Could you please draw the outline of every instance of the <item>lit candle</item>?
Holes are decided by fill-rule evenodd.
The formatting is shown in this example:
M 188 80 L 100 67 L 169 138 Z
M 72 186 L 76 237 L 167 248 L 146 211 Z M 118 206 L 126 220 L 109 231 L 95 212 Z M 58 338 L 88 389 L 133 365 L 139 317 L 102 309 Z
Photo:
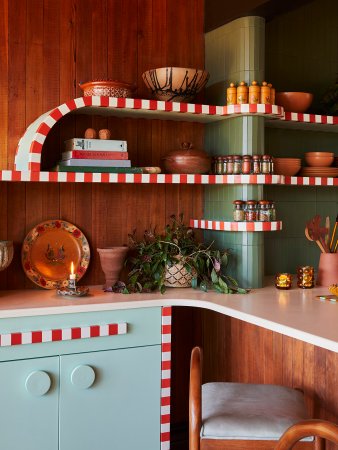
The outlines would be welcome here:
M 71 262 L 71 272 L 69 276 L 68 286 L 71 290 L 72 289 L 76 290 L 76 274 L 74 272 L 74 264 L 75 263 Z
M 72 260 L 71 265 L 71 269 L 70 269 L 71 271 L 70 276 L 70 280 L 75 280 L 76 278 L 76 276 L 74 272 L 74 264 Z

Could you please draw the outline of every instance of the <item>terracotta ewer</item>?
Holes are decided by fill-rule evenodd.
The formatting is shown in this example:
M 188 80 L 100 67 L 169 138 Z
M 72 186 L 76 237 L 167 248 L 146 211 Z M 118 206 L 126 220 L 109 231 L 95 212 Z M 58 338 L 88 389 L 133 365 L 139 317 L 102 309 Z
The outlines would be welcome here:
M 105 275 L 105 283 L 104 288 L 108 288 L 113 286 L 119 279 L 120 273 L 122 269 L 129 249 L 121 246 L 122 247 L 114 247 L 98 248 L 97 250 L 100 256 L 101 268 Z
M 330 285 L 338 283 L 338 253 L 321 253 L 319 261 L 317 280 L 317 286 L 324 286 L 328 287 Z

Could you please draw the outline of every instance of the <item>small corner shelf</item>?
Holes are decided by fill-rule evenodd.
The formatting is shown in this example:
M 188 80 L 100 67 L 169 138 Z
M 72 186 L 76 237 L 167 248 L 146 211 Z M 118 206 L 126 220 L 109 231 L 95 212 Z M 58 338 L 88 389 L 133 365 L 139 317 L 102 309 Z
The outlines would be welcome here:
M 272 231 L 278 231 L 282 230 L 282 221 L 262 222 L 257 221 L 253 222 L 238 222 L 222 221 L 218 221 L 203 219 L 190 219 L 190 227 L 209 230 L 220 231 L 243 232 L 256 232 L 261 231 L 265 232 Z

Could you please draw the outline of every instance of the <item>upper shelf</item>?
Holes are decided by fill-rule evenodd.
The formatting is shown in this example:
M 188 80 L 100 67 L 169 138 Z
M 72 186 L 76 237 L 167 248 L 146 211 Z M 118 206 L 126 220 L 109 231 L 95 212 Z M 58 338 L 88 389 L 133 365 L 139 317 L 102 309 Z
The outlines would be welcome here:
M 15 169 L 23 171 L 40 171 L 42 148 L 47 136 L 54 125 L 63 117 L 70 113 L 102 114 L 112 116 L 140 118 L 188 121 L 207 123 L 222 120 L 240 115 L 259 115 L 278 118 L 283 114 L 283 108 L 275 105 L 245 105 L 217 106 L 137 99 L 106 97 L 88 96 L 71 100 L 42 115 L 28 127 L 19 142 L 15 159 Z
M 284 112 L 284 115 L 277 120 L 267 120 L 266 123 L 267 126 L 273 128 L 283 128 L 300 130 L 311 131 L 334 132 L 338 132 L 338 116 L 330 116 L 310 114 L 297 113 L 289 112 Z
M 34 171 L 39 172 L 41 167 L 41 155 L 44 142 L 52 127 L 65 116 L 71 114 L 98 114 L 123 117 L 141 118 L 188 121 L 208 123 L 241 116 L 253 115 L 266 117 L 271 127 L 278 123 L 293 123 L 296 119 L 293 113 L 285 113 L 282 107 L 276 105 L 250 104 L 219 106 L 137 99 L 89 96 L 71 100 L 43 114 L 28 127 L 19 142 L 15 159 L 15 170 L 20 171 Z M 329 116 L 315 116 L 303 114 L 296 114 L 297 120 L 309 126 L 331 127 L 330 131 L 338 128 L 333 126 L 338 124 L 338 118 Z

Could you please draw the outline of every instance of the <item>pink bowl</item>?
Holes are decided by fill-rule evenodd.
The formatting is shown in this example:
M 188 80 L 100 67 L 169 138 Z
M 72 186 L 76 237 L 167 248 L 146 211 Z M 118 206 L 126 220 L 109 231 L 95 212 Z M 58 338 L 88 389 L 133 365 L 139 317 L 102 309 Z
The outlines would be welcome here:
M 304 92 L 276 92 L 276 104 L 282 106 L 286 112 L 291 112 L 304 113 L 310 106 L 313 100 L 313 94 Z

